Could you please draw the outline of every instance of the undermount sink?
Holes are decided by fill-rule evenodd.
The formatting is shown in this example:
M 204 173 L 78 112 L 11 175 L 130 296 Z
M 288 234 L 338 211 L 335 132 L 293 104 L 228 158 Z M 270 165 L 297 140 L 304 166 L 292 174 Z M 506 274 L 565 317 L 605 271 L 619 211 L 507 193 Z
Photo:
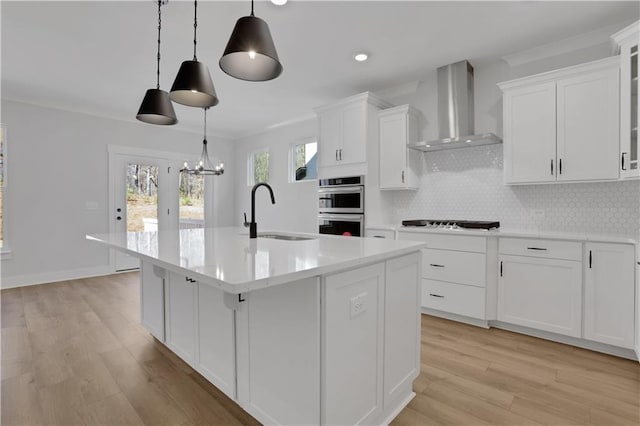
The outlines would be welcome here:
M 282 240 L 291 241 L 303 241 L 315 239 L 311 237 L 306 237 L 291 235 L 271 233 L 259 233 L 258 236 L 260 238 L 266 238 Z

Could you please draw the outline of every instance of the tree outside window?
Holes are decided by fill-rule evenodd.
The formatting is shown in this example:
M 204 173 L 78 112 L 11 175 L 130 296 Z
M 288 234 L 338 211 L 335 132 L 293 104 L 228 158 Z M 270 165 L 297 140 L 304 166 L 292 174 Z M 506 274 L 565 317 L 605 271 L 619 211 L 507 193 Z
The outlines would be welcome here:
M 317 179 L 317 141 L 310 141 L 308 142 L 298 143 L 293 145 L 292 156 L 292 181 L 312 180 Z
M 252 185 L 258 183 L 265 182 L 269 181 L 269 151 L 260 151 L 252 154 L 250 166 L 251 170 L 250 178 L 251 177 L 249 184 Z

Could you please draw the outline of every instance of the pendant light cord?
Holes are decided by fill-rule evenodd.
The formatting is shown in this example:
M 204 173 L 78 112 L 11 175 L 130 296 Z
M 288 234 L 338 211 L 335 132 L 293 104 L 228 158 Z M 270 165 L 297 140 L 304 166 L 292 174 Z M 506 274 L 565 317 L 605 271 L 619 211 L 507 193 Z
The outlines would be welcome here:
M 157 53 L 157 89 L 160 89 L 160 85 L 159 81 L 160 75 L 160 61 L 161 57 L 160 53 L 161 33 L 161 0 L 158 0 L 158 37 L 157 42 L 158 46 Z
M 194 42 L 193 40 L 194 46 L 194 56 L 193 60 L 197 62 L 196 50 L 197 40 L 196 36 L 197 24 L 197 0 L 194 0 Z
M 206 139 L 207 121 L 207 113 L 208 107 L 204 107 L 206 108 L 203 108 L 204 112 L 204 135 L 203 142 L 206 146 L 207 141 Z
M 251 0 L 251 16 L 254 16 L 254 0 Z

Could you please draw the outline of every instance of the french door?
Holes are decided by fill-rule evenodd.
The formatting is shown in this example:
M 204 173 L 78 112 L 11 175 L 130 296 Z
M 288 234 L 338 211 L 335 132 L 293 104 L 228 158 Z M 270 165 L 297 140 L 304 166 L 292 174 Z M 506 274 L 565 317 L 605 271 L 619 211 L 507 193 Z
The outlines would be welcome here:
M 111 157 L 113 162 L 112 167 L 113 201 L 111 208 L 112 232 L 122 233 L 127 232 L 154 231 L 169 229 L 173 227 L 171 222 L 175 214 L 170 207 L 177 202 L 174 195 L 176 184 L 171 185 L 172 170 L 167 159 L 138 155 L 116 154 Z M 113 251 L 113 261 L 116 272 L 140 268 L 138 259 L 118 251 Z

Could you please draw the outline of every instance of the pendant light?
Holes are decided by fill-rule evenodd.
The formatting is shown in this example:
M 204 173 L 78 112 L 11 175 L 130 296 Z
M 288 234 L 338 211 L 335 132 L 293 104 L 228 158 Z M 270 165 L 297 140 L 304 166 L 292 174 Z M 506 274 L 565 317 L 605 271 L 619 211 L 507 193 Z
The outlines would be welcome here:
M 252 81 L 264 81 L 271 80 L 279 76 L 283 70 L 267 23 L 254 15 L 254 1 L 251 0 L 251 14 L 238 19 L 219 64 L 221 69 L 230 76 L 243 80 Z
M 160 57 L 161 13 L 161 6 L 169 0 L 158 0 L 158 38 L 157 42 L 158 46 L 157 55 L 157 84 L 156 88 L 147 90 L 137 114 L 136 118 L 141 121 L 152 124 L 163 125 L 172 125 L 178 122 L 172 103 L 167 92 L 160 89 Z
M 197 40 L 196 36 L 197 24 L 197 0 L 194 3 L 194 41 L 193 39 L 194 51 L 193 60 L 188 60 L 183 62 L 179 70 L 171 89 L 170 97 L 173 101 L 184 105 L 196 107 L 208 107 L 217 105 L 219 101 L 207 66 L 197 60 L 196 51 Z
M 224 164 L 220 163 L 215 167 L 209 158 L 207 147 L 206 131 L 207 129 L 207 111 L 210 107 L 204 107 L 204 129 L 203 148 L 201 156 L 197 164 L 192 168 L 189 167 L 187 162 L 185 160 L 184 167 L 179 171 L 186 174 L 201 175 L 222 175 L 224 172 Z

